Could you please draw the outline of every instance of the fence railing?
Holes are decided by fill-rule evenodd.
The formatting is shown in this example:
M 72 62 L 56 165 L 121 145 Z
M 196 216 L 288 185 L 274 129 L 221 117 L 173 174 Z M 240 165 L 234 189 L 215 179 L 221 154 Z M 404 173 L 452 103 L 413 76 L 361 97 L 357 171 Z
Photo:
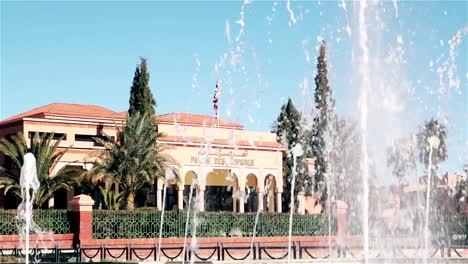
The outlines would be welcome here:
M 446 217 L 430 218 L 429 229 L 431 237 L 431 243 L 437 243 L 464 246 L 468 246 L 468 217 L 461 214 L 457 214 Z M 396 226 L 394 230 L 390 230 L 386 223 L 382 220 L 378 221 L 370 221 L 369 226 L 371 237 L 371 242 L 375 241 L 378 245 L 386 235 L 392 240 L 397 240 L 401 245 L 408 241 L 406 244 L 413 246 L 422 244 L 422 239 L 424 228 L 424 223 L 419 222 L 410 228 L 404 228 Z M 362 236 L 361 219 L 354 217 L 348 219 L 347 229 L 348 235 L 353 235 Z M 433 219 L 438 219 L 438 221 L 434 221 Z M 395 239 L 398 235 L 399 239 Z
M 99 210 L 93 212 L 93 238 L 98 239 L 125 238 L 154 238 L 159 237 L 159 232 L 161 216 L 161 212 L 157 211 L 136 210 L 134 211 L 109 211 Z M 196 237 L 234 237 L 238 236 L 247 237 L 252 237 L 255 224 L 256 214 L 254 213 L 239 214 L 231 213 L 219 213 L 199 212 L 197 215 L 197 222 Z M 320 215 L 295 215 L 293 219 L 292 232 L 292 236 L 303 236 L 328 235 L 328 221 L 326 216 Z M 259 213 L 258 222 L 256 228 L 256 236 L 266 237 L 275 236 L 288 236 L 289 214 L 285 213 L 281 214 L 277 214 Z M 162 237 L 184 237 L 187 212 L 184 211 L 180 212 L 165 212 L 162 233 Z M 189 237 L 192 235 L 194 219 L 192 213 L 189 219 L 189 223 L 187 232 Z M 334 227 L 332 231 L 334 234 Z
M 42 262 L 51 263 L 81 263 L 86 262 L 117 263 L 141 261 L 158 261 L 170 263 L 170 261 L 179 262 L 183 259 L 188 263 L 194 261 L 205 263 L 213 261 L 223 261 L 264 260 L 264 261 L 286 259 L 290 253 L 292 259 L 306 260 L 321 259 L 317 261 L 324 264 L 326 259 L 333 259 L 351 257 L 355 258 L 362 255 L 362 248 L 359 244 L 351 247 L 338 247 L 325 244 L 319 245 L 297 242 L 292 242 L 289 252 L 287 242 L 272 244 L 259 242 L 251 244 L 225 243 L 219 243 L 192 248 L 189 244 L 185 245 L 185 255 L 183 244 L 175 245 L 161 245 L 141 246 L 129 244 L 118 246 L 108 246 L 104 244 L 97 246 L 84 246 L 78 245 L 68 248 L 55 247 L 49 248 L 42 248 L 34 247 L 29 251 L 30 259 L 34 259 L 36 263 Z M 467 253 L 463 248 L 453 246 L 448 248 L 430 248 L 429 253 L 430 258 L 425 260 L 417 251 L 404 252 L 403 250 L 393 250 L 392 253 L 397 263 L 445 263 L 466 263 Z M 13 248 L 0 248 L 0 263 L 17 263 L 24 262 L 26 251 L 18 247 Z M 390 248 L 371 252 L 370 258 L 386 262 L 394 263 L 389 257 L 385 257 L 382 253 Z
M 65 210 L 47 209 L 45 210 L 34 210 L 33 214 L 33 218 L 35 222 L 40 228 L 42 232 L 51 232 L 55 234 L 64 234 L 71 233 L 71 227 L 69 219 L 69 211 Z M 16 212 L 15 210 L 0 210 L 0 235 L 13 235 L 18 234 L 18 229 L 17 225 Z

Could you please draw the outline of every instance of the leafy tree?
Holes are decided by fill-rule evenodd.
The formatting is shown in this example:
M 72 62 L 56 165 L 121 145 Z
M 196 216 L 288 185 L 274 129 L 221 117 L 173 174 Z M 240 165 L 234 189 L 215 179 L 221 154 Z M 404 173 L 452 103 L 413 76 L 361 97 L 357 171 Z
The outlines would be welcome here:
M 54 140 L 54 133 L 40 135 L 36 132 L 31 142 L 31 147 L 28 148 L 23 134 L 19 133 L 7 138 L 0 140 L 0 151 L 11 159 L 13 163 L 13 168 L 9 170 L 0 166 L 0 170 L 6 172 L 6 176 L 0 178 L 0 189 L 4 188 L 5 193 L 11 192 L 16 196 L 20 197 L 20 188 L 19 184 L 20 176 L 20 170 L 23 164 L 23 158 L 26 153 L 31 152 L 36 159 L 37 174 L 40 186 L 33 202 L 36 208 L 42 208 L 49 199 L 53 197 L 54 193 L 62 188 L 68 190 L 78 185 L 76 178 L 71 176 L 76 170 L 65 167 L 61 168 L 54 175 L 55 168 L 57 164 L 62 158 L 69 148 L 62 151 L 57 150 L 64 137 Z
M 135 114 L 127 117 L 126 126 L 122 129 L 118 127 L 118 140 L 108 136 L 107 139 L 96 138 L 95 140 L 105 147 L 93 154 L 98 158 L 98 162 L 95 167 L 86 174 L 93 181 L 110 181 L 122 188 L 124 195 L 126 209 L 133 209 L 135 204 L 135 197 L 138 191 L 147 184 L 152 184 L 157 177 L 164 177 L 165 169 L 170 163 L 175 164 L 175 161 L 168 155 L 162 152 L 168 147 L 155 141 L 162 134 L 158 133 L 153 133 L 153 120 L 150 120 L 144 115 Z
M 416 146 L 414 140 L 407 138 L 399 138 L 393 142 L 392 146 L 387 148 L 387 166 L 393 166 L 393 173 L 399 180 L 400 184 L 404 183 L 404 179 L 409 175 L 407 174 L 416 169 L 417 153 Z
M 448 157 L 448 151 L 446 143 L 447 134 L 446 129 L 444 125 L 439 123 L 439 121 L 433 118 L 426 122 L 424 127 L 421 127 L 417 135 L 417 144 L 419 160 L 427 167 L 429 166 L 429 159 L 431 162 L 431 172 L 437 172 L 438 164 L 443 161 Z M 429 155 L 431 152 L 431 146 L 429 142 L 428 142 L 431 137 L 435 137 L 439 140 L 439 144 L 437 147 L 433 146 L 432 155 L 430 158 Z
M 335 118 L 330 124 L 330 130 L 334 132 L 329 134 L 332 136 L 329 138 L 331 151 L 329 157 L 329 170 L 331 185 L 334 190 L 329 190 L 332 192 L 336 199 L 345 201 L 349 204 L 355 200 L 355 193 L 348 190 L 359 191 L 360 184 L 356 184 L 356 182 L 360 182 L 360 158 L 361 154 L 360 147 L 361 141 L 357 122 L 353 120 L 341 118 Z
M 280 115 L 278 116 L 277 120 L 273 126 L 273 133 L 276 133 L 278 142 L 283 143 L 287 149 L 283 154 L 283 190 L 282 203 L 284 212 L 288 211 L 291 199 L 291 196 L 296 195 L 300 192 L 304 191 L 304 183 L 305 165 L 303 160 L 303 156 L 296 157 L 296 179 L 295 183 L 294 194 L 291 194 L 291 186 L 293 174 L 294 158 L 291 151 L 296 145 L 304 143 L 301 140 L 301 129 L 300 124 L 301 116 L 295 107 L 291 99 L 289 98 L 287 103 L 282 106 Z
M 462 213 L 465 208 L 465 205 L 468 204 L 468 180 L 466 179 L 459 182 L 458 182 L 455 188 L 455 193 L 454 198 L 456 205 L 456 207 L 457 211 Z
M 99 186 L 99 189 L 103 198 L 104 205 L 105 205 L 107 209 L 114 210 L 119 210 L 120 207 L 124 197 L 123 198 L 124 193 L 115 190 L 111 190 L 113 185 L 111 181 L 107 181 L 104 186 Z
M 326 199 L 326 189 L 324 183 L 328 167 L 327 160 L 328 156 L 326 143 L 327 133 L 331 132 L 329 126 L 333 117 L 334 101 L 332 97 L 332 91 L 329 85 L 328 80 L 327 60 L 326 55 L 326 44 L 324 40 L 320 47 L 320 52 L 317 61 L 317 74 L 315 78 L 315 83 L 316 87 L 314 96 L 315 100 L 315 107 L 318 113 L 314 120 L 312 132 L 310 157 L 315 158 L 315 170 L 314 183 L 315 181 L 314 191 L 318 192 L 322 194 L 322 199 Z
M 149 82 L 150 78 L 147 69 L 147 62 L 145 58 L 141 58 L 141 64 L 136 68 L 132 85 L 130 94 L 128 114 L 131 116 L 135 114 L 145 115 L 149 118 L 154 117 L 155 113 L 156 102 L 151 91 L 149 86 Z

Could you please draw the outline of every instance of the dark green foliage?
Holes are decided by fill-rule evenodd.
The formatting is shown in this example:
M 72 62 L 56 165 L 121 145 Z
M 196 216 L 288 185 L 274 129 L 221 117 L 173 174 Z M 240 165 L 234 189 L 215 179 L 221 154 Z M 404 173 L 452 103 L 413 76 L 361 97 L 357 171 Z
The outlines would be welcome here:
M 141 64 L 136 68 L 130 94 L 128 115 L 131 117 L 137 115 L 141 116 L 145 116 L 148 120 L 147 122 L 149 125 L 147 129 L 149 129 L 151 138 L 160 136 L 157 132 L 157 124 L 155 116 L 155 110 L 156 102 L 149 86 L 150 77 L 147 68 L 147 62 L 145 58 L 141 58 Z
M 437 137 L 440 141 L 439 146 L 432 151 L 431 164 L 432 164 L 431 168 L 432 172 L 437 172 L 438 164 L 443 161 L 448 157 L 448 151 L 446 143 L 447 134 L 446 129 L 444 125 L 439 123 L 439 121 L 433 118 L 431 120 L 426 122 L 424 127 L 421 127 L 417 135 L 417 144 L 419 160 L 427 167 L 429 164 L 430 145 L 427 140 L 433 136 Z
M 456 210 L 461 213 L 464 211 L 465 207 L 468 208 L 468 180 L 465 179 L 458 182 L 455 188 L 455 193 L 454 198 L 456 206 Z
M 130 94 L 130 98 L 129 102 L 130 106 L 128 111 L 129 115 L 139 114 L 142 115 L 148 115 L 151 119 L 155 114 L 155 110 L 156 102 L 150 89 L 149 84 L 149 74 L 147 70 L 147 63 L 145 58 L 141 58 L 141 64 L 136 68 L 132 85 Z
M 326 134 L 329 133 L 329 125 L 333 116 L 334 101 L 332 98 L 332 91 L 329 85 L 328 80 L 327 60 L 326 55 L 326 43 L 323 41 L 320 48 L 320 53 L 317 60 L 317 74 L 315 78 L 315 106 L 319 114 L 314 119 L 314 121 L 311 136 L 312 136 L 311 143 L 311 152 L 307 155 L 315 159 L 315 168 L 316 172 L 314 178 L 315 187 L 313 186 L 315 192 L 321 193 L 322 200 L 325 200 L 327 195 L 326 185 L 322 184 L 326 181 L 325 177 L 328 169 L 326 147 Z
M 330 140 L 329 167 L 330 182 L 334 189 L 329 191 L 332 192 L 336 199 L 345 201 L 350 206 L 353 204 L 357 203 L 356 192 L 360 192 L 361 184 L 355 184 L 361 181 L 360 174 L 360 161 L 361 153 L 360 148 L 361 140 L 357 122 L 353 120 L 336 117 L 330 124 L 331 131 L 329 139 Z M 354 190 L 355 192 L 351 192 L 348 190 Z
M 388 147 L 386 155 L 387 159 L 387 166 L 393 166 L 393 173 L 399 180 L 401 185 L 404 181 L 404 178 L 410 175 L 407 175 L 416 168 L 417 152 L 415 142 L 409 138 L 399 138 L 393 142 L 392 146 Z
M 111 136 L 104 140 L 96 137 L 97 142 L 104 146 L 104 149 L 96 152 L 95 156 L 99 158 L 99 163 L 84 175 L 91 177 L 93 182 L 98 182 L 102 181 L 111 183 L 119 186 L 124 193 L 125 204 L 127 209 L 133 209 L 135 204 L 135 195 L 147 184 L 151 184 L 155 178 L 164 176 L 166 167 L 170 164 L 175 164 L 175 162 L 169 155 L 162 153 L 166 148 L 166 146 L 156 141 L 160 134 L 152 130 L 154 122 L 143 115 L 136 114 L 128 117 L 124 129 L 118 128 L 118 141 Z
M 133 209 L 138 199 L 153 182 L 155 178 L 164 176 L 166 167 L 170 164 L 175 164 L 175 162 L 170 156 L 163 153 L 165 146 L 156 141 L 162 134 L 157 132 L 157 125 L 155 117 L 155 107 L 156 103 L 149 86 L 149 74 L 147 70 L 147 66 L 146 59 L 142 58 L 140 64 L 136 69 L 131 89 L 128 114 L 125 126 L 123 129 L 118 128 L 118 135 L 117 139 L 110 137 L 105 140 L 98 138 L 94 139 L 105 147 L 103 150 L 97 152 L 95 156 L 99 157 L 99 163 L 86 175 L 92 178 L 94 182 L 106 181 L 106 189 L 111 190 L 111 186 L 114 185 L 113 191 L 119 188 L 123 191 L 122 196 L 125 202 L 126 209 Z M 120 203 L 117 203 L 113 208 L 118 209 Z M 117 198 L 119 194 L 115 193 L 113 199 Z
M 300 121 L 302 117 L 295 107 L 291 99 L 289 98 L 287 103 L 282 106 L 280 115 L 273 126 L 273 133 L 276 133 L 277 137 L 277 141 L 284 144 L 286 148 L 286 152 L 283 152 L 283 193 L 282 200 L 283 212 L 289 211 L 291 195 L 290 191 L 293 173 L 294 160 L 291 151 L 297 144 L 302 144 L 301 129 Z M 304 180 L 305 168 L 303 156 L 296 158 L 296 180 L 295 184 L 294 195 L 300 192 L 304 191 Z
M 69 148 L 59 152 L 58 148 L 63 139 L 54 140 L 54 133 L 49 134 L 45 133 L 41 135 L 36 132 L 31 142 L 31 146 L 29 149 L 23 134 L 19 133 L 7 138 L 0 140 L 0 152 L 9 157 L 13 162 L 13 168 L 8 170 L 0 166 L 0 170 L 5 172 L 6 176 L 0 177 L 0 189 L 4 189 L 4 193 L 13 192 L 16 196 L 20 197 L 20 190 L 19 186 L 20 170 L 23 164 L 24 155 L 30 151 L 36 159 L 37 174 L 40 185 L 34 200 L 34 204 L 35 208 L 42 208 L 50 198 L 53 198 L 54 193 L 60 189 L 64 189 L 68 190 L 73 187 L 78 185 L 77 179 L 72 176 L 77 171 L 66 166 L 60 169 L 54 174 L 51 173 L 55 171 L 55 167 Z
M 34 210 L 33 217 L 36 224 L 40 227 L 43 232 L 48 232 L 50 231 L 55 234 L 66 234 L 71 233 L 71 227 L 69 219 L 67 210 L 62 210 L 48 209 L 46 210 Z M 18 230 L 16 218 L 16 210 L 0 210 L 0 235 L 18 235 Z

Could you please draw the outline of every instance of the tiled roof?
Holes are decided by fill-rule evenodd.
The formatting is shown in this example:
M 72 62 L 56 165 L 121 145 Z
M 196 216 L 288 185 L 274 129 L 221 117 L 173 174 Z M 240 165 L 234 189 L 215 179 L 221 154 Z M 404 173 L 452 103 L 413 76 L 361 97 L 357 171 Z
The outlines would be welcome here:
M 112 111 L 103 107 L 95 105 L 69 104 L 68 103 L 52 103 L 47 105 L 32 109 L 32 110 L 16 115 L 1 121 L 0 125 L 30 117 L 43 118 L 50 116 L 59 117 L 78 118 L 93 119 L 91 118 L 108 119 L 113 120 L 126 118 L 124 114 Z
M 116 112 L 100 106 L 94 105 L 75 104 L 65 103 L 51 103 L 11 117 L 4 120 L 0 121 L 0 125 L 32 117 L 39 118 L 48 118 L 52 117 L 56 118 L 97 119 L 103 119 L 111 121 L 120 120 L 125 120 L 127 112 Z M 221 120 L 217 121 L 213 116 L 185 113 L 170 113 L 157 116 L 158 121 L 164 124 L 173 124 L 175 122 L 181 125 L 194 126 L 209 126 L 218 124 L 220 128 L 243 129 L 242 124 Z
M 241 124 L 233 122 L 222 120 L 217 121 L 215 117 L 207 115 L 194 114 L 186 113 L 171 113 L 167 114 L 160 115 L 156 118 L 160 123 L 167 124 L 172 124 L 177 123 L 181 125 L 196 126 L 205 126 L 216 125 L 218 122 L 218 127 L 222 128 L 226 128 L 237 129 L 241 130 L 244 128 Z
M 254 140 L 250 141 L 246 140 L 236 140 L 232 142 L 228 139 L 214 139 L 210 144 L 223 145 L 235 147 L 263 148 L 283 148 L 283 145 L 280 143 L 272 141 L 260 141 Z M 207 143 L 206 139 L 201 137 L 194 137 L 172 136 L 165 136 L 158 139 L 159 141 L 164 142 L 171 142 L 183 144 L 203 144 Z

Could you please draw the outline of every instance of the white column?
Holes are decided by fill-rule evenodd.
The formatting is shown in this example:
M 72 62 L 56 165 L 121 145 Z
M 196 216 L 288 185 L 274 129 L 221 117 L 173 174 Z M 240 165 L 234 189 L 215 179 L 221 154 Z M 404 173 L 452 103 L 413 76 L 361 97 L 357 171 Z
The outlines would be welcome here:
M 205 211 L 205 200 L 204 198 L 205 190 L 200 189 L 198 192 L 198 197 L 197 197 L 199 204 L 199 211 L 201 212 Z
M 54 197 L 51 197 L 48 201 L 48 208 L 54 208 Z
M 282 212 L 282 196 L 281 198 L 282 193 L 281 192 L 277 192 L 276 195 L 277 195 L 276 199 L 277 197 L 277 212 L 280 213 Z
M 156 181 L 156 203 L 157 209 L 162 211 L 163 210 L 165 209 L 165 205 L 162 204 L 162 198 L 163 188 L 165 188 L 164 181 L 164 179 L 162 178 L 158 178 Z
M 183 210 L 184 209 L 183 206 L 183 189 L 184 187 L 183 184 L 181 188 L 179 185 L 178 194 L 178 208 L 179 210 Z
M 156 191 L 156 202 L 157 210 L 161 210 L 161 212 L 163 208 L 162 205 L 162 191 L 163 190 L 159 189 L 159 185 Z
M 242 193 L 239 198 L 239 213 L 244 213 L 245 199 L 245 192 L 242 192 Z
M 233 212 L 237 212 L 238 211 L 237 208 L 237 199 L 233 197 L 232 202 L 233 200 Z
M 258 211 L 262 212 L 264 210 L 263 207 L 263 194 L 264 196 L 263 192 L 258 191 L 260 192 L 257 193 L 257 201 Z
M 302 215 L 305 214 L 305 197 L 304 192 L 299 192 L 297 196 L 298 202 L 298 206 L 297 213 Z

